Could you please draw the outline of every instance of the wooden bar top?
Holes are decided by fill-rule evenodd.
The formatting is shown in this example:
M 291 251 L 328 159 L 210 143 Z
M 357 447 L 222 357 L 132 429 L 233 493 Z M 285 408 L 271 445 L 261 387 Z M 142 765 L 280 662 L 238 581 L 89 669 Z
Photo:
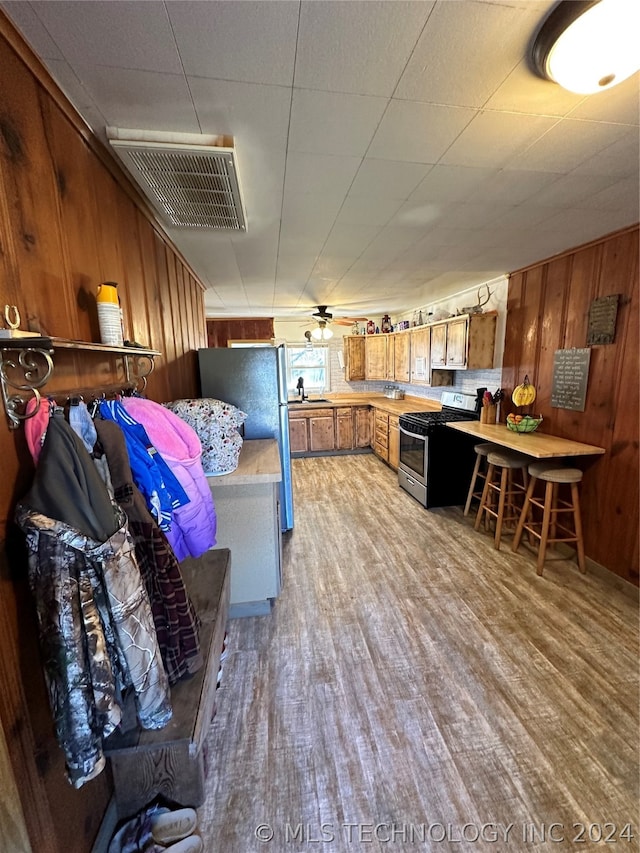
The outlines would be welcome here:
M 279 449 L 276 439 L 257 439 L 253 440 L 244 440 L 241 450 L 237 468 L 229 473 L 218 475 L 208 475 L 209 486 L 226 486 L 249 485 L 258 483 L 277 482 L 282 481 L 282 473 Z
M 447 422 L 449 427 L 476 437 L 482 441 L 492 442 L 524 454 L 540 459 L 602 454 L 606 452 L 604 448 L 537 432 L 529 433 L 518 433 L 511 431 L 503 424 L 481 424 L 477 421 Z

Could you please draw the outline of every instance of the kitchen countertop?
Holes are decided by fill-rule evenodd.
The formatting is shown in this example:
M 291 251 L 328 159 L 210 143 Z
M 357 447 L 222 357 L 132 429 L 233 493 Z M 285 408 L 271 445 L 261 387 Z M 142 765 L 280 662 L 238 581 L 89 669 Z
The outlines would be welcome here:
M 371 406 L 391 414 L 401 415 L 407 412 L 428 411 L 441 411 L 441 405 L 439 401 L 419 397 L 407 396 L 403 399 L 394 399 L 388 398 L 381 394 L 356 393 L 341 395 L 337 394 L 321 397 L 328 402 L 315 402 L 313 398 L 302 403 L 289 403 L 289 414 L 298 410 L 305 410 L 321 408 L 338 408 L 344 406 Z
M 495 443 L 521 453 L 540 459 L 605 454 L 604 448 L 538 432 L 526 433 L 517 433 L 509 430 L 505 424 L 482 424 L 477 421 L 448 422 L 449 427 L 476 437 L 481 440 Z
M 207 479 L 211 487 L 224 486 L 251 485 L 257 483 L 278 482 L 282 480 L 282 472 L 278 444 L 276 439 L 262 439 L 260 440 L 244 440 L 240 453 L 238 467 L 230 473 L 218 475 L 208 475 Z

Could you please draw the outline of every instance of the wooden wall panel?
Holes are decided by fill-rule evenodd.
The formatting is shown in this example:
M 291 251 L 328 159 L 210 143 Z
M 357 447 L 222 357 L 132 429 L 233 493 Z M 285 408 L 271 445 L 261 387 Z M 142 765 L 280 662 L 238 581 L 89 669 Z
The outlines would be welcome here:
M 273 318 L 233 318 L 224 320 L 212 319 L 207 319 L 207 347 L 226 347 L 228 340 L 269 340 L 274 338 L 274 327 Z
M 95 295 L 100 282 L 112 279 L 120 284 L 126 336 L 163 352 L 147 388 L 150 398 L 160 401 L 197 394 L 194 347 L 205 340 L 203 288 L 160 227 L 155 216 L 111 156 L 91 135 L 37 60 L 0 11 L 0 268 L 0 304 L 17 304 L 24 322 L 36 317 L 48 334 L 90 342 L 99 342 Z M 108 770 L 76 792 L 65 780 L 62 753 L 56 742 L 38 652 L 34 610 L 26 579 L 25 555 L 11 522 L 16 501 L 28 490 L 34 470 L 22 430 L 10 431 L 3 410 L 0 414 L 0 456 L 3 465 L 0 492 L 0 725 L 5 738 L 10 767 L 18 794 L 31 847 L 39 853 L 86 853 L 90 850 L 113 788 Z M 110 355 L 56 350 L 54 375 L 44 391 L 54 393 L 79 389 L 91 392 L 118 386 L 124 379 L 121 360 Z
M 533 408 L 544 415 L 541 431 L 605 447 L 605 456 L 583 459 L 582 508 L 587 556 L 634 583 L 638 583 L 639 442 L 638 413 L 639 402 L 638 335 L 638 226 L 513 274 L 510 278 L 506 338 L 502 381 L 508 393 L 527 372 L 539 393 Z M 586 347 L 589 306 L 593 299 L 613 293 L 621 293 L 615 340 L 612 344 L 592 346 L 585 412 L 553 408 L 550 400 L 554 352 L 558 348 Z

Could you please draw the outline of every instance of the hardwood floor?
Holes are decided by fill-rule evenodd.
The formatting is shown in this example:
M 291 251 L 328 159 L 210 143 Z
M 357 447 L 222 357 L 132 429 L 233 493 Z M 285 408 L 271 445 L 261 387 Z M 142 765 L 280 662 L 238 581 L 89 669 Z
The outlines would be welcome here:
M 473 517 L 464 518 L 460 509 L 426 511 L 398 488 L 395 474 L 373 456 L 299 458 L 293 461 L 295 526 L 284 547 L 284 587 L 271 616 L 231 621 L 228 653 L 208 741 L 208 796 L 198 815 L 207 852 L 238 853 L 260 851 L 432 849 L 437 850 L 600 850 L 607 835 L 622 849 L 638 850 L 638 592 L 615 575 L 579 574 L 575 561 L 552 562 L 539 579 L 532 555 L 510 553 L 510 537 L 496 553 L 491 535 L 473 531 Z M 632 823 L 633 840 L 622 832 Z

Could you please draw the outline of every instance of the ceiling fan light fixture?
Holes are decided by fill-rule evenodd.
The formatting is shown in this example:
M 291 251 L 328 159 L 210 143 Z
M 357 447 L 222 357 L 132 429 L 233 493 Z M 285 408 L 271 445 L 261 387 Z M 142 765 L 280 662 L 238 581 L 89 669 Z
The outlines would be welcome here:
M 311 332 L 311 336 L 317 341 L 328 340 L 334 335 L 330 328 L 327 327 L 326 322 L 320 320 L 318 327 Z
M 608 89 L 628 78 L 640 68 L 640 42 L 637 35 L 640 28 L 640 4 L 626 0 L 561 0 L 543 24 L 533 44 L 533 59 L 536 70 L 540 75 L 575 93 L 587 95 Z

